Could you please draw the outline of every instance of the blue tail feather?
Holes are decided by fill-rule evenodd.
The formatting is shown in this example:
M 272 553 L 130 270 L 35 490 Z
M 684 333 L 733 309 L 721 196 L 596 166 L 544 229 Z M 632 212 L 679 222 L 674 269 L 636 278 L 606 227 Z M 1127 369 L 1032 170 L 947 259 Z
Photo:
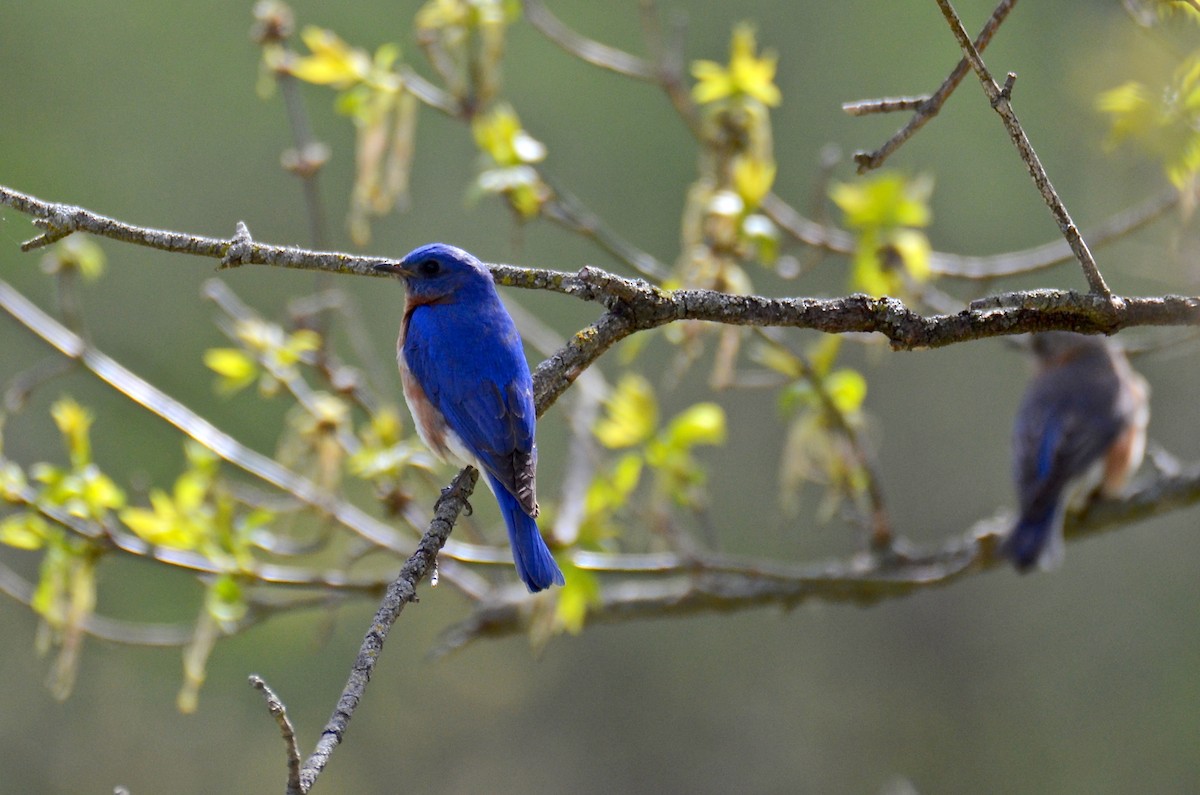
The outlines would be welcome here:
M 1037 562 L 1050 531 L 1048 518 L 1040 521 L 1033 521 L 1021 520 L 1004 543 L 1004 552 L 1013 562 L 1018 571 L 1026 571 L 1033 567 Z
M 563 585 L 565 580 L 563 575 L 541 535 L 535 520 L 526 514 L 514 496 L 492 477 L 488 475 L 489 480 L 508 530 L 509 538 L 518 574 L 530 592 L 537 592 L 555 585 Z
M 1017 570 L 1024 573 L 1036 566 L 1044 570 L 1051 570 L 1060 566 L 1063 553 L 1063 542 L 1061 532 L 1061 511 L 1056 508 L 1051 510 L 1045 516 L 1022 517 L 1003 544 L 1003 551 L 1012 561 Z

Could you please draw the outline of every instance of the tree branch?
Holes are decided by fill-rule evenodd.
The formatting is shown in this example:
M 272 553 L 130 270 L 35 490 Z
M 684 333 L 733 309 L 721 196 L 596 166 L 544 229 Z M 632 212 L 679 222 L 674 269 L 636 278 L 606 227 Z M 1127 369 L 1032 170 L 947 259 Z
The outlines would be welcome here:
M 643 81 L 655 81 L 658 76 L 652 64 L 638 57 L 588 38 L 577 33 L 562 22 L 539 0 L 522 0 L 525 19 L 544 36 L 569 54 L 591 65 Z
M 962 58 L 937 90 L 917 107 L 917 111 L 909 122 L 878 149 L 872 152 L 859 152 L 854 155 L 859 174 L 880 167 L 889 156 L 930 120 L 938 114 L 942 106 L 961 82 L 970 68 L 967 58 Z M 974 46 L 980 53 L 984 50 L 1015 4 L 1017 0 L 1001 0 L 975 41 Z M 897 100 L 866 100 L 843 104 L 843 110 L 852 115 L 864 115 L 869 112 L 880 112 L 903 109 L 904 102 Z M 914 99 L 905 98 L 909 103 Z
M 260 676 L 252 674 L 249 678 L 250 685 L 262 692 L 269 711 L 276 721 L 285 744 L 288 773 L 286 788 L 287 795 L 300 795 L 303 791 L 300 780 L 301 760 L 294 728 L 287 714 L 285 706 L 275 693 Z
M 994 296 L 956 314 L 922 315 L 893 298 L 876 298 L 859 294 L 836 298 L 771 298 L 698 290 L 666 291 L 639 280 L 625 279 L 588 265 L 576 273 L 495 264 L 489 265 L 499 285 L 552 291 L 603 304 L 608 310 L 596 323 L 576 333 L 566 345 L 536 368 L 534 395 L 541 415 L 597 357 L 625 336 L 681 320 L 699 320 L 730 325 L 803 328 L 831 333 L 876 332 L 885 335 L 896 349 L 939 347 L 975 339 L 1053 329 L 1066 329 L 1087 333 L 1113 333 L 1125 327 L 1148 325 L 1190 325 L 1200 323 L 1200 299 L 1177 296 L 1126 298 L 1116 303 L 1110 293 L 1083 295 L 1068 291 L 1038 290 Z M 254 264 L 375 276 L 373 265 L 393 260 L 254 243 L 243 223 L 231 241 L 132 226 L 77 207 L 50 203 L 0 186 L 0 202 L 38 218 L 44 228 L 63 232 L 82 231 L 163 250 L 222 259 L 222 268 Z M 86 357 L 79 338 L 64 329 L 72 341 L 60 350 L 74 358 Z
M 858 555 L 852 559 L 812 566 L 791 566 L 774 562 L 719 556 L 671 560 L 671 555 L 659 555 L 662 570 L 675 576 L 604 586 L 598 605 L 589 608 L 587 622 L 603 624 L 669 616 L 732 612 L 772 605 L 791 609 L 807 602 L 850 603 L 864 606 L 955 583 L 959 579 L 991 570 L 1008 562 L 1000 552 L 1000 543 L 1011 528 L 1011 516 L 1001 515 L 977 523 L 960 536 L 932 550 L 902 549 L 901 554 Z M 1066 516 L 1065 535 L 1070 542 L 1092 537 L 1111 529 L 1200 503 L 1200 464 L 1193 464 L 1177 474 L 1162 475 L 1143 483 L 1123 498 L 1096 500 L 1081 514 Z M 507 636 L 524 631 L 527 617 L 518 600 L 497 596 L 492 602 L 479 605 L 471 616 L 444 632 L 434 654 L 446 654 L 478 638 Z
M 438 502 L 433 519 L 417 547 L 387 591 L 365 636 L 345 687 L 314 751 L 305 762 L 300 775 L 300 791 L 308 792 L 344 735 L 355 710 L 368 684 L 389 631 L 408 603 L 417 601 L 416 587 L 435 565 L 438 553 L 445 544 L 477 481 L 478 473 L 468 466 L 457 474 Z
M 978 50 L 970 40 L 950 0 L 936 0 L 968 61 L 975 72 L 993 108 L 999 115 L 1042 197 L 1080 264 L 1092 292 L 1109 300 L 1116 309 L 1119 301 L 1111 292 L 1104 280 L 1086 243 L 1083 239 L 1056 191 L 1012 108 L 1010 100 L 1017 74 L 1009 72 L 1003 90 L 995 82 L 983 61 Z

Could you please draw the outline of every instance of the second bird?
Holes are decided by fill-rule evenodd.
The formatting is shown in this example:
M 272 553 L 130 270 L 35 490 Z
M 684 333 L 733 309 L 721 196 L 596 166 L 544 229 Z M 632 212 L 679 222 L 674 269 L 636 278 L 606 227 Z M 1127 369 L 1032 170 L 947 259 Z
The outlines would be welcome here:
M 1132 369 L 1123 351 L 1104 337 L 1057 331 L 1033 335 L 1031 346 L 1038 359 L 1039 369 L 1027 390 L 1018 411 L 1013 432 L 1014 472 L 1020 504 L 1020 517 L 1003 548 L 1020 572 L 1035 566 L 1049 570 L 1060 564 L 1063 554 L 1062 524 L 1065 510 L 1076 507 L 1098 490 L 1107 496 L 1115 496 L 1142 461 L 1149 413 L 1149 389 L 1144 379 Z
M 565 581 L 537 526 L 535 414 L 531 376 L 516 326 L 499 298 L 490 271 L 472 254 L 449 245 L 434 243 L 415 249 L 396 264 L 375 265 L 376 270 L 397 275 L 405 282 L 407 297 L 398 343 L 398 360 L 406 401 L 423 442 L 442 459 L 452 456 L 479 469 L 496 498 L 507 529 L 518 574 L 531 593 Z

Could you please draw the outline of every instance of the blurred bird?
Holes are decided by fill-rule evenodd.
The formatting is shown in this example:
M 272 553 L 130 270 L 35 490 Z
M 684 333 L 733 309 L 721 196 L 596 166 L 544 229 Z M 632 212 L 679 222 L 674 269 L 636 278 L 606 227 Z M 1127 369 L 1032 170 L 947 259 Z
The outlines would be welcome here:
M 531 593 L 565 581 L 534 520 L 539 511 L 535 495 L 536 445 L 532 380 L 517 328 L 498 297 L 490 271 L 475 256 L 449 245 L 434 243 L 413 250 L 397 264 L 377 264 L 374 270 L 398 275 L 406 284 L 406 302 L 398 343 L 398 360 L 405 398 L 422 441 L 441 458 L 453 457 L 480 470 L 498 502 L 508 533 L 518 574 Z
M 1149 410 L 1149 388 L 1145 380 L 1132 369 L 1122 350 L 1104 337 L 1057 331 L 1032 335 L 1032 348 L 1038 359 L 1040 369 L 1028 387 L 1017 414 L 1013 433 L 1014 473 L 1020 505 L 1020 519 L 1002 547 L 1019 572 L 1036 565 L 1045 571 L 1060 566 L 1064 552 L 1062 532 L 1064 511 L 1080 509 L 1097 491 L 1107 496 L 1117 495 L 1141 462 L 1144 453 Z

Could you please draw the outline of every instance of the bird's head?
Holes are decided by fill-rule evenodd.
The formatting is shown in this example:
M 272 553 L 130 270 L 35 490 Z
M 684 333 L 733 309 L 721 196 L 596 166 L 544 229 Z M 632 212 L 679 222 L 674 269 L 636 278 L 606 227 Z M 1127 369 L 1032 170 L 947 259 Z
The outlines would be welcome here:
M 480 290 L 493 290 L 493 281 L 490 271 L 475 257 L 462 249 L 442 243 L 433 243 L 419 247 L 408 254 L 398 263 L 381 263 L 374 266 L 376 272 L 395 274 L 404 280 L 410 299 L 426 303 L 445 300 L 453 296 L 460 296 Z
M 1064 364 L 1070 360 L 1085 356 L 1106 357 L 1109 349 L 1109 343 L 1103 335 L 1089 335 L 1064 331 L 1049 331 L 1032 335 L 1030 339 L 1030 347 L 1041 363 L 1045 366 L 1056 366 Z

